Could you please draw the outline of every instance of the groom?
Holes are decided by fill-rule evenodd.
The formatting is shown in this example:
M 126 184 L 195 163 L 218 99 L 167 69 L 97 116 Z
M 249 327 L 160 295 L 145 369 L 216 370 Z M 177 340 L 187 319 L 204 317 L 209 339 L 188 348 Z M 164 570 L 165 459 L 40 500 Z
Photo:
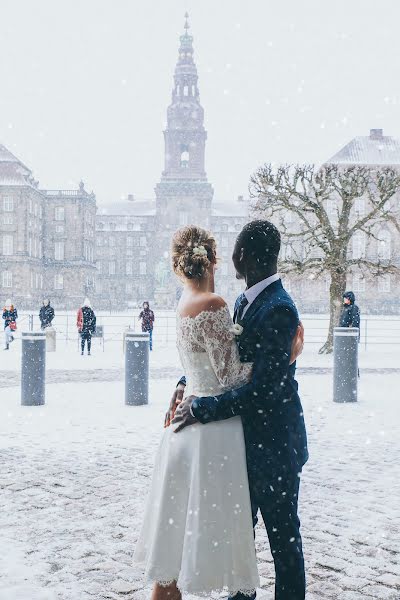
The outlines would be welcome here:
M 178 406 L 173 423 L 177 425 L 176 432 L 196 422 L 207 423 L 241 415 L 245 436 L 248 472 L 254 526 L 257 522 L 257 514 L 260 509 L 266 527 L 276 571 L 275 600 L 305 600 L 305 577 L 299 519 L 297 514 L 300 477 L 303 466 L 308 458 L 306 431 L 295 375 L 295 363 L 290 365 L 291 347 L 299 325 L 299 316 L 294 303 L 283 287 L 277 272 L 277 265 L 281 242 L 279 231 L 271 222 L 259 220 L 247 224 L 238 236 L 232 257 L 238 278 L 245 280 L 247 289 L 237 300 L 233 320 L 244 328 L 238 339 L 241 362 L 253 362 L 252 380 L 243 386 L 215 397 L 188 397 Z M 248 598 L 239 593 L 233 600 Z M 182 379 L 176 395 L 182 394 Z

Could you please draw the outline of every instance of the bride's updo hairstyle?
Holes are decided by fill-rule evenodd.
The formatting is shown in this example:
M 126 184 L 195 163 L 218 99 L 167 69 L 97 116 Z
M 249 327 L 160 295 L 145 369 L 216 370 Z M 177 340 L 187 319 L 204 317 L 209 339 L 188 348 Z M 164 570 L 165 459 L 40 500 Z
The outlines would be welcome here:
M 181 279 L 202 279 L 206 274 L 212 264 L 216 264 L 216 241 L 212 234 L 204 229 L 194 225 L 184 227 L 176 231 L 173 237 L 172 244 L 172 264 L 175 274 Z

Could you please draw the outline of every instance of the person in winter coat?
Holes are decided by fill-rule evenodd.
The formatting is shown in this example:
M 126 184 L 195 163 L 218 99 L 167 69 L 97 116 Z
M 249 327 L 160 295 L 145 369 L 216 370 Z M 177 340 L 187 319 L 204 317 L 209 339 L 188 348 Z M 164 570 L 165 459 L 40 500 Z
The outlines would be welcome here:
M 344 292 L 343 299 L 343 309 L 341 314 L 339 326 L 342 327 L 355 327 L 360 329 L 360 312 L 359 308 L 355 303 L 355 295 L 352 291 Z
M 138 316 L 142 323 L 141 324 L 142 332 L 149 332 L 150 352 L 153 348 L 153 330 L 155 318 L 154 313 L 150 308 L 149 303 L 147 301 L 143 303 L 143 309 Z
M 53 307 L 50 305 L 50 301 L 51 300 L 47 299 L 43 301 L 43 305 L 40 310 L 39 314 L 39 318 L 41 323 L 41 329 L 43 330 L 49 327 L 51 327 L 55 314 Z
M 88 355 L 92 354 L 91 353 L 91 341 L 92 335 L 96 330 L 96 317 L 94 312 L 91 307 L 90 302 L 88 298 L 86 298 L 82 306 L 78 311 L 77 316 L 77 327 L 81 337 L 81 355 L 84 355 L 85 342 L 87 343 L 87 347 Z
M 9 350 L 10 343 L 14 340 L 13 332 L 17 329 L 16 322 L 18 315 L 16 308 L 13 305 L 10 299 L 7 299 L 5 305 L 3 309 L 3 313 L 2 317 L 4 321 L 5 345 L 4 350 Z

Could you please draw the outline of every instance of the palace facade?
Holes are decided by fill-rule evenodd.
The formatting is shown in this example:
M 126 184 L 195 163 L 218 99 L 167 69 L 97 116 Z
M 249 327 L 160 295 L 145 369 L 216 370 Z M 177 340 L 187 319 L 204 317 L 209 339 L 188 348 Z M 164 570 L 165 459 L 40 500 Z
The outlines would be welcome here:
M 93 192 L 87 192 L 82 181 L 77 190 L 42 190 L 33 176 L 32 171 L 6 148 L 0 144 L 0 303 L 9 298 L 20 308 L 36 309 L 44 298 L 50 298 L 54 306 L 60 309 L 76 309 L 87 295 L 98 309 L 119 310 L 139 306 L 145 299 L 162 308 L 174 307 L 182 287 L 170 268 L 170 243 L 173 232 L 181 226 L 195 223 L 213 231 L 217 239 L 220 260 L 217 272 L 217 291 L 232 303 L 244 285 L 235 279 L 231 256 L 237 234 L 250 218 L 248 201 L 240 197 L 225 205 L 214 200 L 214 189 L 207 178 L 205 166 L 207 133 L 204 124 L 204 110 L 200 101 L 197 67 L 194 60 L 193 41 L 186 18 L 184 33 L 180 37 L 178 57 L 173 79 L 171 102 L 167 109 L 167 124 L 164 133 L 165 151 L 164 166 L 152 200 L 140 201 L 131 196 L 124 202 L 114 201 L 99 207 Z M 370 136 L 355 138 L 327 162 L 345 165 L 356 164 L 375 166 L 389 165 L 400 169 L 400 141 L 384 135 L 382 130 L 371 130 Z M 347 285 L 357 294 L 359 303 L 374 312 L 398 313 L 400 305 L 399 277 L 390 275 L 379 278 L 364 278 L 355 270 Z M 290 276 L 284 281 L 303 312 L 327 312 L 329 304 L 329 278 L 323 276 L 317 280 L 306 277 Z M 388 226 L 383 233 L 385 244 L 384 250 L 366 242 L 360 235 L 349 251 L 369 253 L 370 258 L 383 251 L 392 258 L 399 254 L 399 233 Z M 393 210 L 400 209 L 397 196 L 393 202 Z

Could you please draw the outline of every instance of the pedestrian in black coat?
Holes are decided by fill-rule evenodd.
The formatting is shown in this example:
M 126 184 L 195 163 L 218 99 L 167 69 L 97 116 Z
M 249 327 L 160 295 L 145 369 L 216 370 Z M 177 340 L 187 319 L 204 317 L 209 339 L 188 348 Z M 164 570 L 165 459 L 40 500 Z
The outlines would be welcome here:
M 43 301 L 43 305 L 40 310 L 39 314 L 39 318 L 41 323 L 41 329 L 43 330 L 49 327 L 51 327 L 55 314 L 53 307 L 50 305 L 50 301 L 51 300 L 47 299 Z
M 355 295 L 352 291 L 348 291 L 343 294 L 343 304 L 344 306 L 341 314 L 339 326 L 342 327 L 354 327 L 360 329 L 360 312 L 359 308 L 355 303 Z
M 85 341 L 87 344 L 88 355 L 92 354 L 91 353 L 91 341 L 92 335 L 96 330 L 96 317 L 94 312 L 91 307 L 89 299 L 86 298 L 84 302 L 82 307 L 78 310 L 77 319 L 77 325 L 81 338 L 81 354 L 84 355 Z

